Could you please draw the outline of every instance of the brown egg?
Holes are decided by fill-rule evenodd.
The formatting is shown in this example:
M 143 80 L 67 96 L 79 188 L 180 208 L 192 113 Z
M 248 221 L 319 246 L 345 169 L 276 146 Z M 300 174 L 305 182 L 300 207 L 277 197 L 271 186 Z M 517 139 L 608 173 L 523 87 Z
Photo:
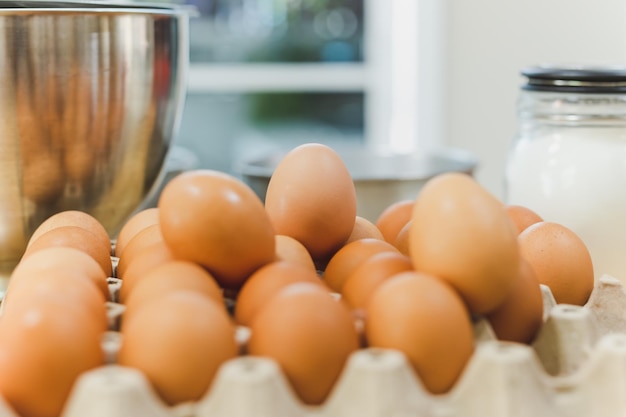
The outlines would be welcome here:
M 394 243 L 399 232 L 411 218 L 414 204 L 414 200 L 403 200 L 392 204 L 385 209 L 379 216 L 375 224 L 382 234 L 385 240 L 390 243 Z
M 417 272 L 402 272 L 381 284 L 372 295 L 366 311 L 367 318 L 365 331 L 369 346 L 396 349 L 404 353 L 424 385 L 431 392 L 437 394 L 448 392 L 461 374 L 474 351 L 473 331 L 470 317 L 462 300 L 454 289 L 442 280 L 426 274 Z
M 520 264 L 520 270 L 517 276 L 512 290 L 509 295 L 500 306 L 486 317 L 493 329 L 498 339 L 528 344 L 532 342 L 543 322 L 543 299 L 540 284 L 533 270 L 526 261 L 522 260 Z
M 587 301 L 593 289 L 594 283 L 594 274 L 592 262 L 588 249 L 580 237 L 568 228 L 560 224 L 551 222 L 540 222 L 527 227 L 519 236 L 519 241 L 522 257 L 530 264 L 540 283 L 549 286 L 557 302 L 583 306 Z
M 265 207 L 277 234 L 288 235 L 300 241 L 307 249 L 316 262 L 324 261 L 331 257 L 348 239 L 353 229 L 356 215 L 356 191 L 348 169 L 338 154 L 328 146 L 313 143 L 299 146 L 288 153 L 277 166 L 269 182 L 265 200 Z
M 270 299 L 257 314 L 251 325 L 251 335 L 248 345 L 249 355 L 270 357 L 278 363 L 300 399 L 308 404 L 320 404 L 326 399 L 342 371 L 349 356 L 359 348 L 359 341 L 352 317 L 345 305 L 335 300 L 329 293 L 319 286 L 311 283 L 296 283 L 283 288 Z
M 292 237 L 284 235 L 275 235 L 276 251 L 276 260 L 283 261 L 288 261 L 300 264 L 301 265 L 314 271 L 316 271 L 315 265 L 308 251 L 302 244 Z
M 117 274 L 119 277 L 123 277 L 128 267 L 133 261 L 136 256 L 144 249 L 156 243 L 165 243 L 161 229 L 159 224 L 155 224 L 146 227 L 137 233 L 127 244 L 120 255 L 117 267 Z
M 238 347 L 235 341 L 235 329 L 223 306 L 204 295 L 189 291 L 176 291 L 144 305 L 130 317 L 125 318 L 121 329 L 123 340 L 118 356 L 118 364 L 138 369 L 147 377 L 156 391 L 167 404 L 173 405 L 185 402 L 198 401 L 209 389 L 217 371 L 224 362 L 237 356 Z
M 529 226 L 535 223 L 543 221 L 543 219 L 536 213 L 530 209 L 526 207 L 518 205 L 505 205 L 505 209 L 507 213 L 515 225 L 517 230 L 519 234 Z
M 97 239 L 110 248 L 111 244 L 109 234 L 99 220 L 86 212 L 75 210 L 67 210 L 52 215 L 39 225 L 31 237 L 28 244 L 29 245 L 45 233 L 56 228 L 66 226 L 75 226 L 80 227 L 94 234 L 97 238 Z
M 145 228 L 152 225 L 158 224 L 159 220 L 159 215 L 158 208 L 149 208 L 140 211 L 134 214 L 125 222 L 117 236 L 115 247 L 115 255 L 119 257 L 126 246 L 135 235 Z
M 105 299 L 99 290 L 77 270 L 61 266 L 47 268 L 46 273 L 22 273 L 7 292 L 2 304 L 4 313 L 10 314 L 13 307 L 26 303 L 38 302 L 47 298 L 53 298 L 80 307 L 83 314 L 87 315 L 92 319 L 94 324 L 104 331 L 108 329 L 108 320 Z
M 406 256 L 399 253 L 391 252 L 381 252 L 372 256 L 359 265 L 347 278 L 343 287 L 342 298 L 352 309 L 364 309 L 372 295 L 378 286 L 386 280 L 401 272 L 413 270 L 410 259 Z
M 138 282 L 153 268 L 167 262 L 175 260 L 174 256 L 168 246 L 162 240 L 151 244 L 138 251 L 131 262 L 127 266 L 124 273 L 120 276 L 118 270 L 118 275 L 122 280 L 122 284 L 118 295 L 120 303 L 124 303 L 127 297 Z
M 402 255 L 410 256 L 410 246 L 409 241 L 412 222 L 410 220 L 398 233 L 395 240 L 393 244 L 398 250 Z
M 101 344 L 102 329 L 94 324 L 89 316 L 83 313 L 79 307 L 64 300 L 49 297 L 38 299 L 36 303 L 21 303 L 4 312 L 0 324 L 0 394 L 21 417 L 56 417 L 60 415 L 76 379 L 83 373 L 102 365 L 105 361 Z
M 111 296 L 107 281 L 107 276 L 95 259 L 84 252 L 76 248 L 58 246 L 42 249 L 21 260 L 12 273 L 7 290 L 7 292 L 11 291 L 12 287 L 20 282 L 23 276 L 38 275 L 47 276 L 47 271 L 54 269 L 72 270 L 80 273 L 86 281 L 90 281 L 100 292 L 105 300 L 109 300 Z
M 473 313 L 489 313 L 499 306 L 508 295 L 519 267 L 520 256 L 516 229 L 499 201 L 471 177 L 461 173 L 445 173 L 432 178 L 422 188 L 414 206 L 409 238 L 410 254 L 415 269 L 439 277 L 452 285 L 460 294 Z
M 235 309 L 235 317 L 238 322 L 243 325 L 249 325 L 261 307 L 273 296 L 281 289 L 287 285 L 299 282 L 309 282 L 318 285 L 327 290 L 326 287 L 314 271 L 309 268 L 305 268 L 300 265 L 287 261 L 277 261 L 264 266 L 251 275 L 239 292 Z
M 171 261 L 158 265 L 151 269 L 139 280 L 135 284 L 132 290 L 128 295 L 125 302 L 126 306 L 124 317 L 130 317 L 146 303 L 159 298 L 166 294 L 181 290 L 198 292 L 210 298 L 219 304 L 224 304 L 222 292 L 216 281 L 208 272 L 198 265 L 187 261 Z
M 367 238 L 373 238 L 381 240 L 385 240 L 382 234 L 378 228 L 374 224 L 368 220 L 360 216 L 356 216 L 354 227 L 350 236 L 344 245 L 356 240 Z
M 275 259 L 275 234 L 262 202 L 252 189 L 236 178 L 220 172 L 207 170 L 199 170 L 184 173 L 171 180 L 164 189 L 159 200 L 160 220 L 164 239 L 176 257 L 198 263 L 210 271 L 222 287 L 239 288 L 252 272 Z
M 382 252 L 398 252 L 394 246 L 383 240 L 369 238 L 352 242 L 341 248 L 330 260 L 324 272 L 324 281 L 331 289 L 337 292 L 341 292 L 345 281 L 352 272 L 361 264 L 375 254 Z
M 22 259 L 29 257 L 34 253 L 45 248 L 56 247 L 71 247 L 83 251 L 94 259 L 100 266 L 107 276 L 112 276 L 112 264 L 110 254 L 110 246 L 105 243 L 91 232 L 81 227 L 75 226 L 60 226 L 46 232 L 33 241 L 27 249 Z

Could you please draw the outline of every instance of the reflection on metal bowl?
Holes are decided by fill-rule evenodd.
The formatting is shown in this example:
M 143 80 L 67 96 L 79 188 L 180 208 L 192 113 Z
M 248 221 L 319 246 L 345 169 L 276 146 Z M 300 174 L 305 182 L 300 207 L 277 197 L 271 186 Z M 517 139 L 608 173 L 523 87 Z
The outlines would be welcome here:
M 185 76 L 188 64 L 188 28 L 189 10 L 172 6 L 144 6 L 107 2 L 47 2 L 28 1 L 3 1 L 0 5 L 0 125 L 2 129 L 0 142 L 0 269 L 9 271 L 19 258 L 30 235 L 43 220 L 56 212 L 69 209 L 83 210 L 95 216 L 113 236 L 123 222 L 140 204 L 158 182 L 170 143 L 177 130 L 184 99 Z
M 459 149 L 446 149 L 428 154 L 400 154 L 362 147 L 337 148 L 338 153 L 345 163 L 352 176 L 357 195 L 357 214 L 374 222 L 385 208 L 395 202 L 406 199 L 414 199 L 425 182 L 436 175 L 446 172 L 462 172 L 472 175 L 478 163 L 476 158 L 469 152 Z M 236 169 L 246 183 L 263 199 L 272 173 L 285 154 L 278 152 L 240 163 Z

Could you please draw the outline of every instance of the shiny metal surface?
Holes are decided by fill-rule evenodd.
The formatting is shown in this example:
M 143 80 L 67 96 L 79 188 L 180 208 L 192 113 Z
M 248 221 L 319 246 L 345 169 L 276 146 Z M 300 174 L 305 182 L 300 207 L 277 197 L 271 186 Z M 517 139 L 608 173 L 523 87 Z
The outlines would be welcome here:
M 11 2 L 0 8 L 0 270 L 9 271 L 21 256 L 28 238 L 41 221 L 60 210 L 77 209 L 91 213 L 100 220 L 112 236 L 117 233 L 123 222 L 157 186 L 169 146 L 178 129 L 184 98 L 185 76 L 188 64 L 188 12 L 172 8 L 121 8 L 92 2 L 90 7 L 81 7 L 78 2 L 64 8 L 51 2 L 40 8 L 6 8 L 13 3 L 27 6 L 29 2 Z

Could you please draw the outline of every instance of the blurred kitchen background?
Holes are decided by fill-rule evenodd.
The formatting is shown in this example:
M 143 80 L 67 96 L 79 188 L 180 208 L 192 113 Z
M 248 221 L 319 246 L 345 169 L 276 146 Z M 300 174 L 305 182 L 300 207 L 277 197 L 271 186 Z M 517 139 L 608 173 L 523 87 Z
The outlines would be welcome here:
M 399 151 L 427 152 L 442 147 L 459 147 L 473 152 L 480 160 L 475 177 L 496 195 L 502 196 L 504 166 L 516 129 L 515 102 L 522 79 L 518 73 L 522 67 L 541 63 L 576 64 L 626 64 L 626 2 L 622 0 L 527 0 L 523 1 L 475 0 L 185 0 L 199 9 L 200 16 L 192 19 L 190 31 L 190 67 L 187 101 L 177 144 L 191 151 L 189 165 L 235 172 L 239 161 L 261 156 L 274 149 L 288 149 L 300 143 L 313 141 L 340 145 L 357 143 L 388 146 Z

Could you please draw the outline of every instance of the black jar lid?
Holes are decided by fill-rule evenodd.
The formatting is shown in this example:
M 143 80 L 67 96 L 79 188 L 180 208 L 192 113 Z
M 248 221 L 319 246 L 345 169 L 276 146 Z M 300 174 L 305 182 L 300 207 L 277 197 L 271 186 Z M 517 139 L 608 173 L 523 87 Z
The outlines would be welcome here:
M 522 90 L 553 92 L 596 93 L 613 94 L 626 92 L 626 67 L 606 66 L 607 67 L 595 66 L 573 66 L 569 67 L 563 66 L 536 66 L 523 69 L 520 74 L 528 78 L 527 83 L 522 86 Z

